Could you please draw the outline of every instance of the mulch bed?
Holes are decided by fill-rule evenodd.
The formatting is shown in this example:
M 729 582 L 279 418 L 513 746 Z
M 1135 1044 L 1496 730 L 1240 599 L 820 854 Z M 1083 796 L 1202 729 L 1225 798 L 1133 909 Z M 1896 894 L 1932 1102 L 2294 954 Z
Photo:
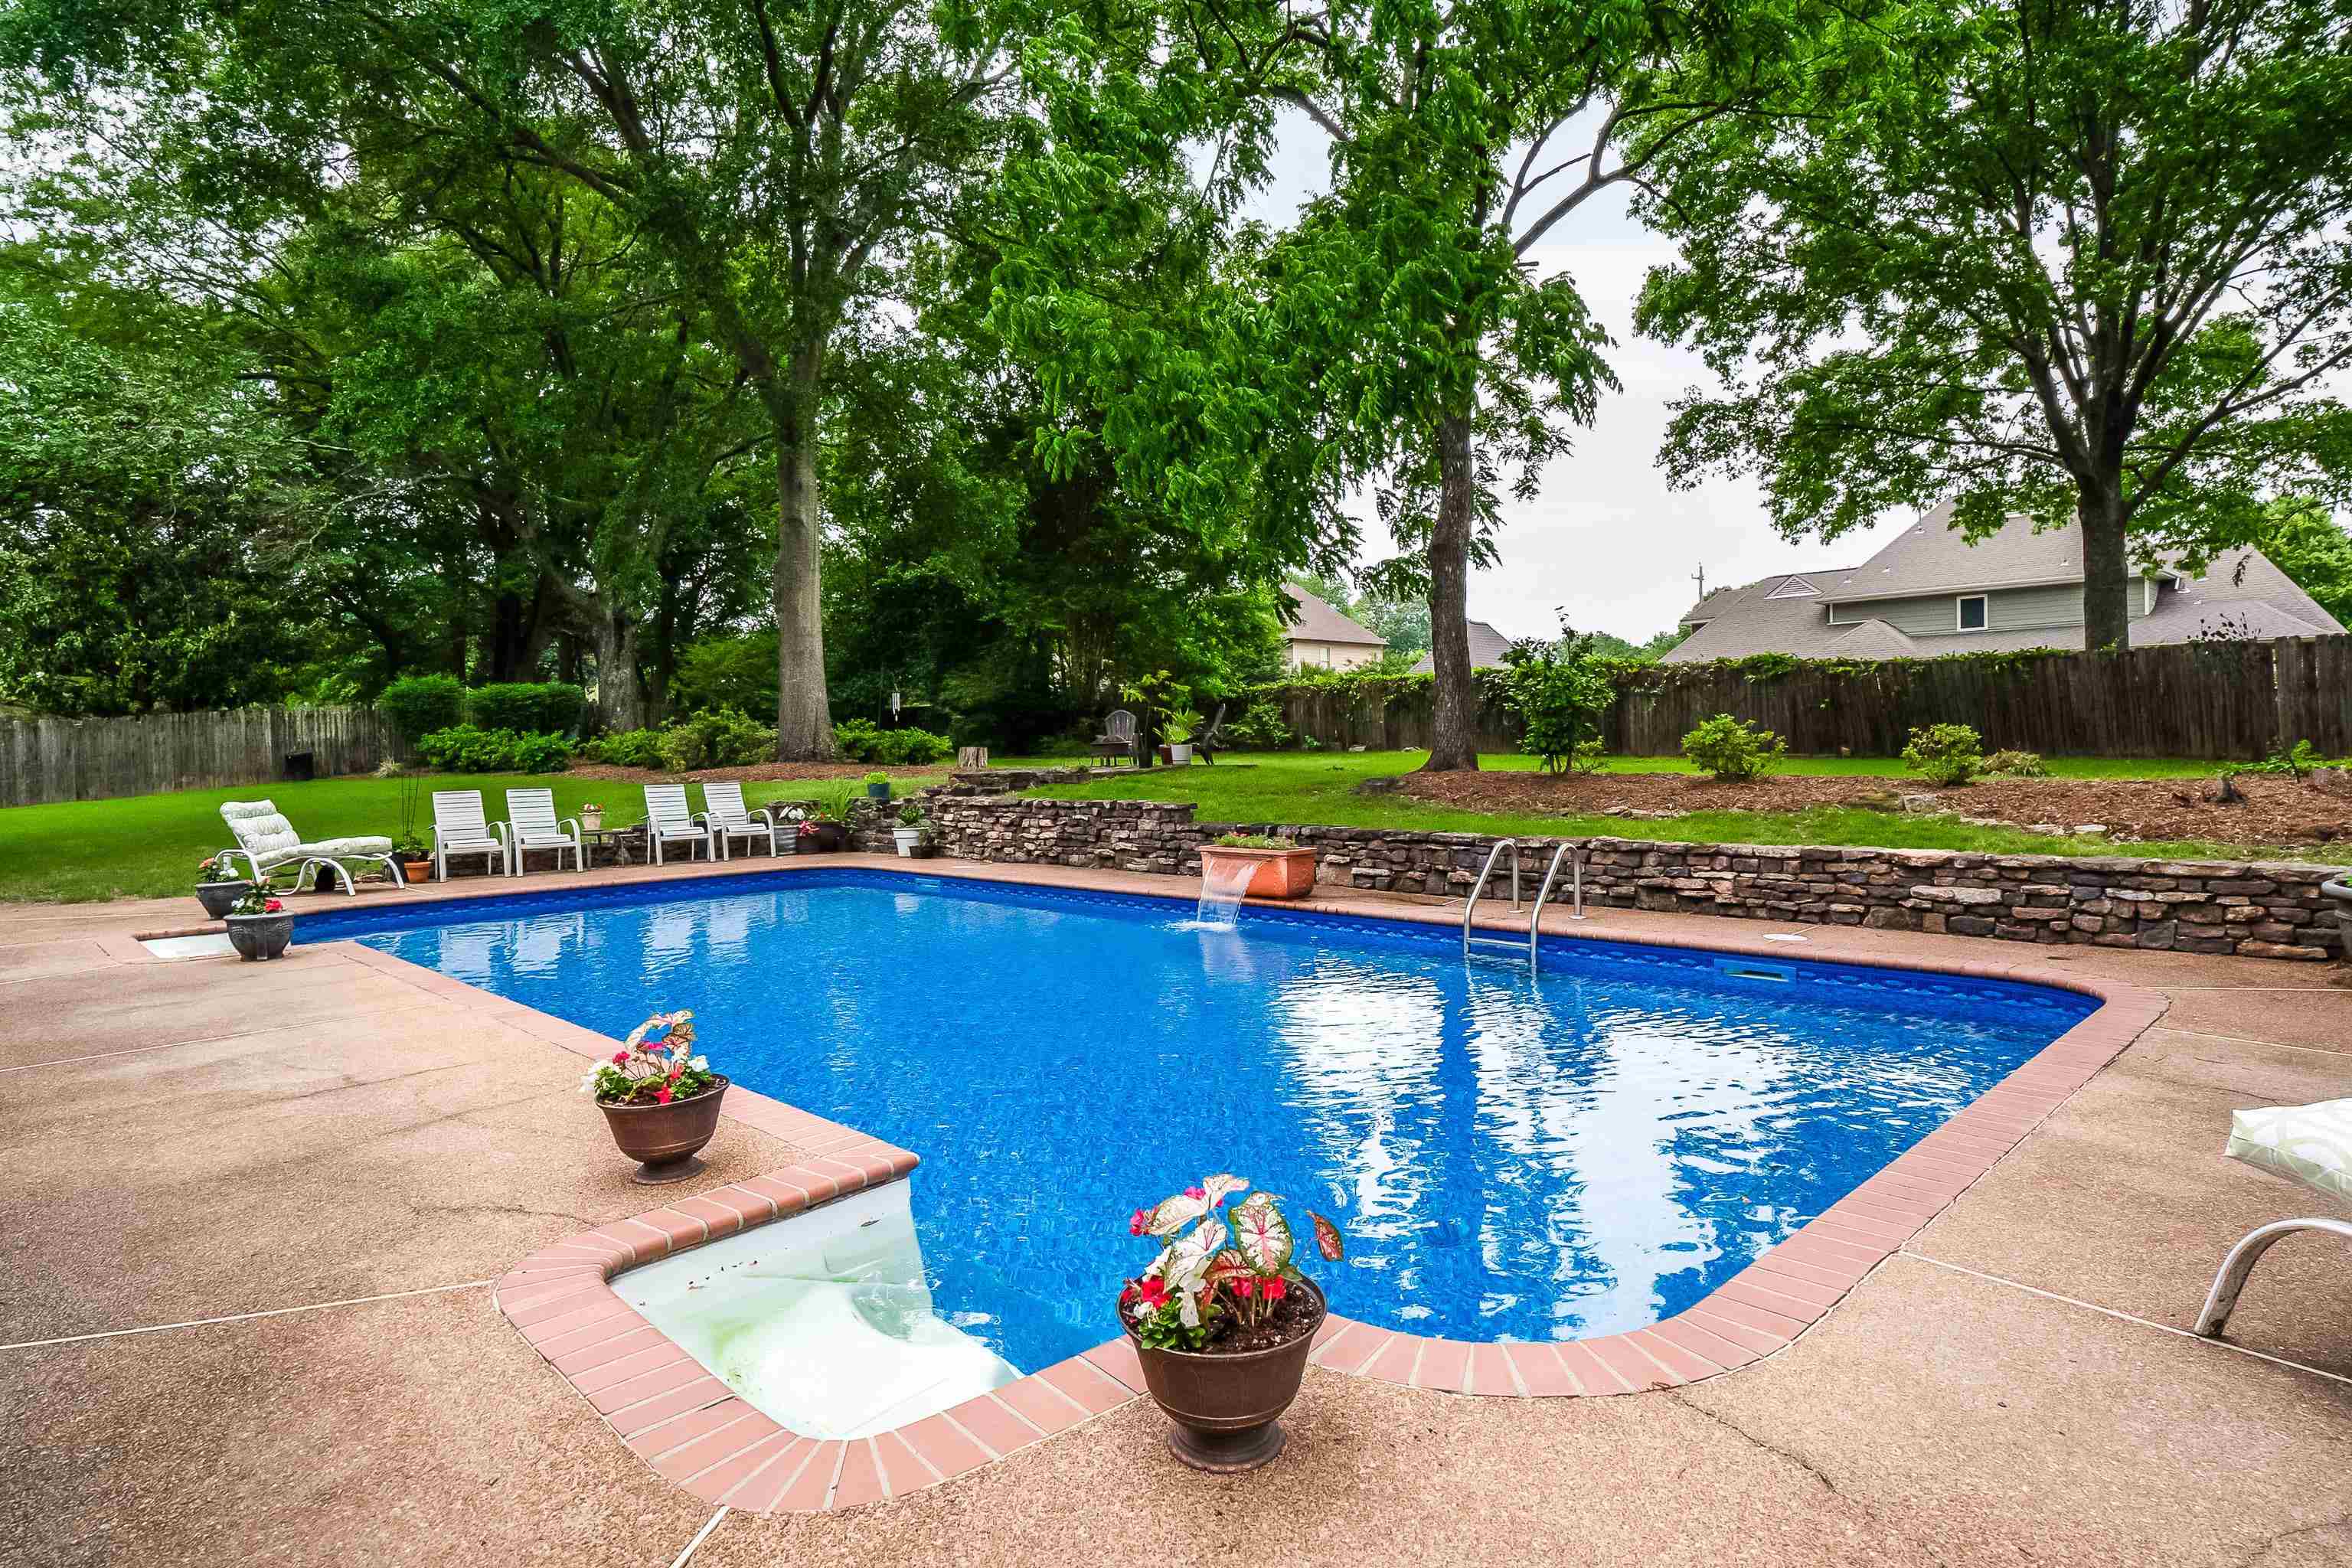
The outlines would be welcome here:
M 750 782 L 861 780 L 870 772 L 881 771 L 895 778 L 935 776 L 952 766 L 948 761 L 926 765 L 876 768 L 873 764 L 858 763 L 775 763 L 703 770 L 683 774 L 578 761 L 566 770 L 570 777 L 632 783 L 661 783 L 680 781 L 745 781 Z
M 1681 774 L 1606 774 L 1570 777 L 1515 772 L 1404 775 L 1398 793 L 1468 810 L 1544 814 L 1684 813 L 1710 810 L 1787 812 L 1822 805 L 1896 810 L 1903 795 L 1937 795 L 1932 809 L 2028 826 L 2053 824 L 2066 829 L 2099 823 L 2114 839 L 2200 839 L 2231 844 L 2294 847 L 2331 843 L 2352 836 L 2352 795 L 2282 776 L 2241 773 L 2236 785 L 2247 798 L 2242 804 L 2219 804 L 2214 778 L 2154 780 L 1988 779 L 1962 788 L 1938 789 L 1921 781 L 1893 778 L 1780 776 L 1736 784 Z M 1641 837 L 1630 822 L 1625 837 Z

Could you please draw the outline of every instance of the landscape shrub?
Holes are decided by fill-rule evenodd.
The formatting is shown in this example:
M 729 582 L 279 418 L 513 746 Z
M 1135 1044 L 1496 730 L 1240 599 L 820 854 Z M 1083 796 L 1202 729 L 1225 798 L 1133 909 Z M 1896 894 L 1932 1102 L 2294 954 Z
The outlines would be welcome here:
M 1614 698 L 1614 690 L 1601 659 L 1591 652 L 1592 637 L 1564 626 L 1557 642 L 1516 642 L 1504 653 L 1503 702 L 1523 722 L 1522 752 L 1538 756 L 1545 772 L 1593 772 L 1600 766 L 1602 748 L 1598 733 L 1601 720 Z
M 657 770 L 664 766 L 662 749 L 663 731 L 654 729 L 639 729 L 609 734 L 588 742 L 580 748 L 580 754 L 585 759 L 612 765 Z
M 561 682 L 531 683 L 512 682 L 487 685 L 469 691 L 466 699 L 466 717 L 468 723 L 484 730 L 509 730 L 524 732 L 565 733 L 576 729 L 585 704 L 584 691 L 579 687 Z
M 420 755 L 435 769 L 460 773 L 543 773 L 560 771 L 567 765 L 571 755 L 571 742 L 561 734 L 484 729 L 466 724 L 448 727 L 421 737 L 415 743 Z
M 1774 762 L 1787 754 L 1787 742 L 1776 733 L 1725 713 L 1706 720 L 1682 738 L 1682 754 L 1703 772 L 1728 782 L 1744 782 L 1765 775 Z
M 1279 706 L 1271 700 L 1258 700 L 1250 702 L 1239 717 L 1228 721 L 1225 726 L 1226 735 L 1233 745 L 1246 750 L 1278 750 L 1291 743 L 1293 738 Z
M 2013 749 L 2006 749 L 1993 752 L 1984 759 L 1983 771 L 1988 775 L 2038 778 L 2049 776 L 2049 771 L 2042 756 L 2034 752 Z
M 1938 785 L 1958 786 L 1970 783 L 1984 767 L 1980 734 L 1971 726 L 1956 723 L 1942 723 L 1910 730 L 1909 742 L 1900 755 L 1906 765 Z
M 378 710 L 404 740 L 414 745 L 425 735 L 459 724 L 463 713 L 465 689 L 457 678 L 446 675 L 406 676 L 389 684 L 376 700 Z
M 714 768 L 748 766 L 774 760 L 778 733 L 773 727 L 761 724 L 736 709 L 722 708 L 698 713 L 663 731 L 660 742 L 661 765 L 671 772 L 688 772 Z
M 840 721 L 834 726 L 836 754 L 843 761 L 866 762 L 887 767 L 919 765 L 945 759 L 954 754 L 954 742 L 947 736 L 914 728 L 884 730 L 868 721 L 856 719 Z

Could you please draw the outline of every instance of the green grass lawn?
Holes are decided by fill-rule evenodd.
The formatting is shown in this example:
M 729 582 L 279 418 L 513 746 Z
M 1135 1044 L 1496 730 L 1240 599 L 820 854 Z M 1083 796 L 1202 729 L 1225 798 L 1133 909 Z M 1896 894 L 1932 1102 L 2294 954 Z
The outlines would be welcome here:
M 1401 774 L 1419 765 L 1423 752 L 1337 752 L 1228 754 L 1216 768 L 1154 769 L 1091 783 L 1040 788 L 1032 794 L 1049 798 L 1192 801 L 1200 821 L 1286 825 L 1305 824 L 1536 836 L 1609 836 L 1675 841 L 1963 849 L 2000 853 L 2121 854 L 2155 858 L 2245 858 L 2252 848 L 2194 842 L 2110 844 L 2101 838 L 2037 835 L 2019 829 L 1975 827 L 1943 816 L 1906 815 L 1853 807 L 1818 807 L 1785 813 L 1699 812 L 1671 819 L 1485 813 L 1439 806 L 1394 795 L 1358 795 L 1356 786 L 1367 778 Z M 2179 776 L 2211 764 L 2101 763 L 2099 766 L 2171 769 L 2151 776 Z M 1874 774 L 1888 765 L 1830 758 L 1820 770 Z M 1528 757 L 1480 757 L 1481 768 L 1517 770 L 1533 765 Z M 1651 759 L 1625 759 L 1624 772 L 1640 772 Z M 2326 859 L 2352 857 L 2349 849 L 2320 857 Z M 1792 763 L 1788 773 L 1815 771 Z
M 0 901 L 89 901 L 125 896 L 164 896 L 192 888 L 197 861 L 232 842 L 217 809 L 226 800 L 271 798 L 307 839 L 400 833 L 401 780 L 369 776 L 187 791 L 123 798 L 0 809 Z M 604 826 L 623 826 L 644 819 L 643 796 L 639 784 L 551 775 L 422 776 L 417 834 L 429 837 L 433 789 L 478 788 L 491 819 L 503 818 L 503 791 L 509 787 L 552 787 L 559 817 L 572 816 L 592 799 L 605 807 Z M 788 782 L 747 784 L 747 803 L 808 797 L 813 785 Z M 943 780 L 942 775 L 895 781 L 899 791 Z M 689 802 L 700 808 L 699 787 L 689 785 Z

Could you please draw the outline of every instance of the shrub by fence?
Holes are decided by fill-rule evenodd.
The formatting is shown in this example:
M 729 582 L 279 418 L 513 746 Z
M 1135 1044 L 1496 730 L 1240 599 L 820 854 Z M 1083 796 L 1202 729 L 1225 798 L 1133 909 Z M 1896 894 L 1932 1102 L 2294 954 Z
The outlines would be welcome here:
M 1684 735 L 1712 714 L 1727 712 L 1778 731 L 1801 754 L 1894 755 L 1913 728 L 1946 722 L 1971 724 L 1990 746 L 2056 754 L 2254 760 L 2276 746 L 2305 739 L 2330 757 L 2352 754 L 2352 636 L 2266 641 L 2212 641 L 2145 647 L 2121 655 L 2037 651 L 1882 661 L 1803 661 L 1775 655 L 1690 665 L 1613 665 L 1618 695 L 1602 729 L 1609 752 L 1639 755 L 1675 755 Z M 1336 678 L 1263 689 L 1251 695 L 1276 702 L 1293 730 L 1329 745 L 1399 749 L 1426 746 L 1433 690 L 1425 677 Z M 1482 676 L 1481 750 L 1516 750 L 1518 729 Z
M 318 776 L 364 773 L 408 754 L 383 718 L 370 708 L 322 707 L 298 710 L 257 709 L 95 719 L 0 719 L 0 806 L 104 798 L 188 788 L 264 784 L 284 777 L 287 754 L 310 752 Z

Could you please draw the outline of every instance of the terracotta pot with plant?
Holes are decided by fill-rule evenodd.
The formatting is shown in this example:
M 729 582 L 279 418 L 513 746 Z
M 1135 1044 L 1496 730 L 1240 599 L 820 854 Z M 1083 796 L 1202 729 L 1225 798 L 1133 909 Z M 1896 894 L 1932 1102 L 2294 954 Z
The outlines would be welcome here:
M 253 887 L 249 879 L 235 875 L 230 852 L 220 852 L 200 861 L 195 892 L 206 914 L 215 919 L 225 917 Z
M 635 1028 L 618 1051 L 583 1078 L 582 1091 L 593 1094 L 622 1153 L 641 1163 L 633 1179 L 655 1185 L 688 1179 L 706 1168 L 696 1156 L 715 1134 L 729 1079 L 710 1071 L 707 1058 L 697 1053 L 690 1011 L 655 1016 Z
M 1318 858 L 1315 850 L 1299 847 L 1291 840 L 1259 835 L 1226 834 L 1201 848 L 1203 884 L 1218 891 L 1237 889 L 1242 896 L 1282 900 L 1305 898 L 1315 887 Z
M 1273 1194 L 1255 1190 L 1228 1213 L 1225 1200 L 1250 1187 L 1245 1178 L 1222 1173 L 1130 1216 L 1130 1234 L 1161 1239 L 1163 1249 L 1139 1278 L 1128 1280 L 1119 1297 L 1119 1318 L 1137 1351 L 1150 1395 L 1175 1425 L 1168 1442 L 1179 1460 L 1206 1471 L 1231 1472 L 1255 1468 L 1275 1458 L 1286 1442 L 1278 1419 L 1298 1393 L 1307 1355 L 1328 1309 L 1322 1290 L 1294 1266 L 1295 1237 Z M 1345 1255 L 1341 1234 L 1329 1218 L 1309 1212 L 1318 1247 L 1325 1260 L 1338 1262 Z
M 428 879 L 431 869 L 430 850 L 423 839 L 412 832 L 404 834 L 394 840 L 393 859 L 401 866 L 403 877 L 408 884 L 421 884 Z
M 293 929 L 293 916 L 285 910 L 281 902 L 258 887 L 251 887 L 224 918 L 232 944 L 244 961 L 260 961 L 278 958 L 289 945 Z

